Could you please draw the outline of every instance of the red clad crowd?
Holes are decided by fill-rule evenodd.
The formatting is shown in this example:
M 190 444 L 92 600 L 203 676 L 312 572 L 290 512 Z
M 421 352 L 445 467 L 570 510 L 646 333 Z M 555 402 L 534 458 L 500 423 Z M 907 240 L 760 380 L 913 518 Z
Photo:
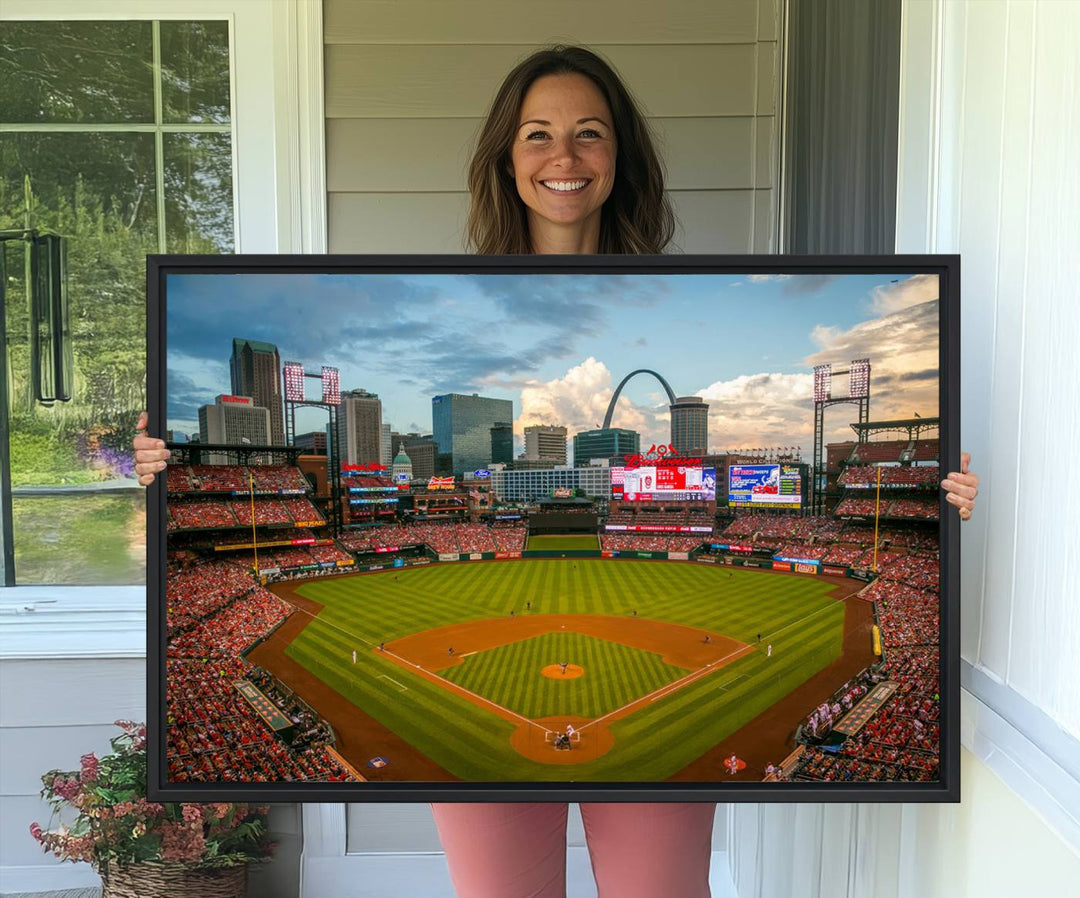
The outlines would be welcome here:
M 884 486 L 936 486 L 940 478 L 940 468 L 936 465 L 904 466 L 894 465 L 862 465 L 845 468 L 837 482 L 842 486 L 866 487 L 873 488 L 877 486 L 880 471 L 880 483 Z

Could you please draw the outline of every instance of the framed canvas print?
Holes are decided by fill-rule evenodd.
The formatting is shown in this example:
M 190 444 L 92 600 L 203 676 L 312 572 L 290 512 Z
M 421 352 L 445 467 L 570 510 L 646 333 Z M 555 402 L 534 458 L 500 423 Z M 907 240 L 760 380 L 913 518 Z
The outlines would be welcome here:
M 173 457 L 149 492 L 148 659 L 152 796 L 161 800 L 539 800 L 954 801 L 959 799 L 958 520 L 938 485 L 959 460 L 959 259 L 955 257 L 552 257 L 151 256 L 148 265 L 150 434 L 167 440 Z

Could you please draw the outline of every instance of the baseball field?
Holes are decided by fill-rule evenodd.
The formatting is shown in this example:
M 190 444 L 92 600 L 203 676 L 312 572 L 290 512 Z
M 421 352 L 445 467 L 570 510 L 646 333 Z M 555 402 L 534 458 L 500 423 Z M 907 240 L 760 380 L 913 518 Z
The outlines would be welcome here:
M 843 647 L 845 606 L 834 580 L 701 564 L 601 559 L 529 559 L 431 566 L 295 583 L 276 590 L 299 606 L 291 620 L 258 650 L 256 660 L 290 683 L 335 726 L 342 754 L 366 776 L 365 760 L 379 754 L 389 761 L 372 776 L 381 780 L 548 781 L 657 781 L 674 777 L 838 659 Z M 569 748 L 555 744 L 570 725 Z

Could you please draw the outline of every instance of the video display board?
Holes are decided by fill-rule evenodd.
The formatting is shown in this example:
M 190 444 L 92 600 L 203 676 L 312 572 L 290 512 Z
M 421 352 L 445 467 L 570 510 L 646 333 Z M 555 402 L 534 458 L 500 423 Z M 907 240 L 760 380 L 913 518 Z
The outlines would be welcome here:
M 612 499 L 631 502 L 640 501 L 682 501 L 693 500 L 716 501 L 716 469 L 697 466 L 643 466 L 635 468 L 611 467 Z
M 728 506 L 733 507 L 759 507 L 800 509 L 802 505 L 803 491 L 802 465 L 777 463 L 773 464 L 732 465 L 729 468 L 728 487 Z

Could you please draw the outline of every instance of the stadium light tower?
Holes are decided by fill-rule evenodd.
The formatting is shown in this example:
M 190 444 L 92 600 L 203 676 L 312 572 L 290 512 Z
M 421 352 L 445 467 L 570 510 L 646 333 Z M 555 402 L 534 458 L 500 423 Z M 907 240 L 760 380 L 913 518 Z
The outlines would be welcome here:
M 818 365 L 814 367 L 814 440 L 812 494 L 811 509 L 814 514 L 823 514 L 825 497 L 825 476 L 823 452 L 823 420 L 826 407 L 839 404 L 854 404 L 858 406 L 858 423 L 863 426 L 869 422 L 870 391 L 870 379 L 871 367 L 869 359 L 858 359 L 850 362 L 847 368 L 834 370 L 831 364 Z M 848 396 L 834 396 L 832 388 L 833 374 L 842 375 L 847 374 L 849 378 Z
M 289 446 L 295 445 L 295 416 L 297 407 L 314 407 L 327 409 L 332 433 L 336 434 L 338 426 L 338 409 L 341 402 L 339 369 L 322 365 L 320 373 L 307 374 L 302 363 L 288 361 L 283 364 L 283 378 L 285 386 L 286 442 Z M 328 441 L 328 474 L 331 485 L 331 502 L 330 517 L 335 535 L 340 534 L 342 526 L 340 504 L 340 465 L 337 455 L 336 440 L 332 439 Z M 321 388 L 320 400 L 310 400 L 306 398 L 305 379 L 320 380 Z

